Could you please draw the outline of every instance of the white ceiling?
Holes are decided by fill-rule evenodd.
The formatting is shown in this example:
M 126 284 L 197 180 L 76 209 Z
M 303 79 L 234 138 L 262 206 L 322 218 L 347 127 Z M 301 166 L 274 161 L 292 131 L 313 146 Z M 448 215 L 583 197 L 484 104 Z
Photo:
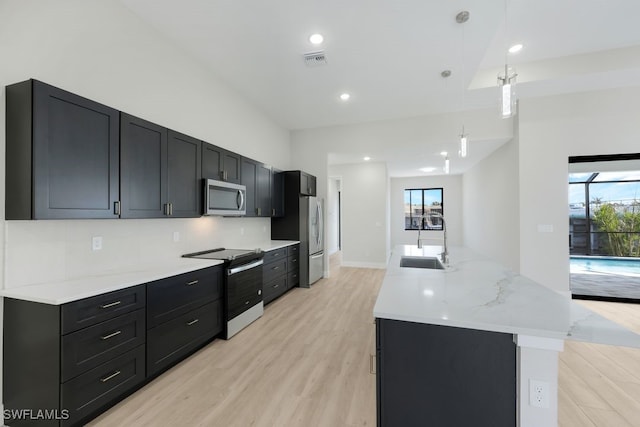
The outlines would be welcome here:
M 214 0 L 121 0 L 128 8 L 210 68 L 212 73 L 237 91 L 282 126 L 289 129 L 302 129 L 485 108 L 497 108 L 496 74 L 505 64 L 505 45 L 517 42 L 524 43 L 524 50 L 507 58 L 518 72 L 518 96 L 522 98 L 599 89 L 640 85 L 640 1 L 632 0 L 508 0 L 505 31 L 505 0 L 499 0 Z M 398 147 L 370 155 L 394 165 L 388 168 L 392 176 L 406 175 L 412 157 L 400 158 Z M 326 51 L 327 65 L 313 68 L 305 66 L 302 54 L 320 49 Z M 487 150 L 478 150 L 466 164 L 471 165 L 505 141 L 486 141 Z M 320 48 L 311 45 L 307 38 L 314 32 L 323 33 L 325 40 Z M 470 21 L 462 25 L 455 23 L 455 15 L 462 10 L 470 11 Z M 352 154 L 337 153 L 330 162 L 341 163 Z M 348 103 L 337 98 L 342 91 L 352 94 Z M 445 80 L 439 75 L 443 69 L 450 69 L 453 75 Z

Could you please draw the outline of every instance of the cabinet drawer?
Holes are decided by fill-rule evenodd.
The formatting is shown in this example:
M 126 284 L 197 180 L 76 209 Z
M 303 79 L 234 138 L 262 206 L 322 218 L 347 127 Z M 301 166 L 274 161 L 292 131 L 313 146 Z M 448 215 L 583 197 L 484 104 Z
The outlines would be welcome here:
M 266 283 L 271 281 L 287 272 L 287 258 L 284 258 L 263 266 L 263 282 Z
M 264 284 L 263 294 L 264 303 L 267 304 L 281 295 L 287 291 L 287 279 L 286 275 Z
M 62 382 L 68 381 L 76 376 L 140 345 L 145 343 L 145 310 L 138 310 L 64 336 L 62 337 L 61 356 L 61 374 Z
M 297 255 L 299 252 L 299 244 L 295 244 L 297 245 L 288 246 L 287 249 L 287 254 L 288 256 Z
M 137 286 L 92 297 L 62 305 L 61 310 L 61 315 L 62 333 L 65 334 L 102 322 L 126 313 L 137 310 L 145 306 L 145 285 Z
M 95 411 L 110 403 L 136 386 L 145 379 L 145 347 L 142 345 L 61 385 L 61 408 L 69 409 L 69 419 L 61 422 L 63 426 L 73 425 Z
M 147 332 L 148 336 L 147 347 L 147 375 L 152 375 L 174 363 L 180 360 L 199 345 L 222 331 L 222 307 L 221 300 L 216 300 L 170 321 L 151 329 Z
M 287 288 L 290 289 L 299 285 L 299 273 L 296 269 L 296 271 L 291 271 L 288 273 Z
M 150 328 L 175 318 L 207 302 L 220 298 L 222 293 L 222 267 L 212 267 L 191 272 L 147 284 L 147 327 Z
M 288 257 L 288 261 L 287 270 L 289 272 L 298 271 L 299 265 L 299 258 L 297 253 Z
M 287 257 L 287 247 L 269 251 L 264 253 L 264 264 L 268 264 L 270 263 Z

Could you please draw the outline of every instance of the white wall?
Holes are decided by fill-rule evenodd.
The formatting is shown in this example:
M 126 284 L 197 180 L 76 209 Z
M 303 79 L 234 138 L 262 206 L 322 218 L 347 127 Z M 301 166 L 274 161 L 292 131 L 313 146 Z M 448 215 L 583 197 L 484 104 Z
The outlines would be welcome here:
M 387 248 L 388 244 L 387 227 L 387 184 L 388 180 L 386 165 L 377 161 L 358 164 L 337 165 L 329 167 L 329 174 L 333 176 L 340 176 L 342 184 L 342 264 L 346 266 L 362 267 L 385 268 L 388 255 Z
M 217 79 L 212 72 L 174 46 L 120 3 L 94 0 L 28 1 L 8 0 L 0 3 L 0 55 L 3 59 L 0 81 L 1 86 L 31 78 L 35 78 L 121 110 L 284 169 L 290 166 L 289 130 L 282 129 Z M 204 219 L 190 220 L 34 221 L 8 221 L 2 228 L 7 234 L 4 239 L 6 251 L 5 286 L 10 287 L 121 268 L 224 243 L 237 246 L 248 239 L 259 240 L 270 237 L 270 219 Z M 90 238 L 97 235 L 104 237 L 104 250 L 91 252 Z M 0 173 L 1 210 L 4 217 L 4 173 Z M 2 89 L 0 117 L 5 118 L 5 93 Z M 5 133 L 3 129 L 0 133 L 0 152 L 4 155 Z M 175 245 L 172 241 L 173 230 L 181 233 L 181 241 Z
M 521 273 L 557 291 L 568 294 L 569 290 L 568 210 L 568 189 L 567 180 L 569 156 L 584 155 L 631 153 L 640 153 L 637 128 L 640 115 L 640 87 L 636 87 L 541 98 L 520 101 L 519 136 L 520 168 L 520 255 Z M 553 225 L 553 233 L 538 232 L 538 225 Z
M 331 255 L 339 250 L 339 217 L 340 213 L 339 208 L 339 193 L 341 190 L 341 178 L 331 177 L 330 176 L 327 188 L 326 211 L 326 216 L 327 244 L 325 249 L 328 255 Z
M 464 245 L 480 253 L 485 254 L 517 272 L 520 270 L 520 243 L 519 236 L 520 232 L 519 197 L 519 164 L 518 137 L 508 142 L 463 175 L 464 239 Z
M 447 226 L 447 237 L 449 245 L 462 245 L 463 239 L 463 228 L 462 224 L 463 212 L 462 196 L 463 192 L 463 183 L 461 175 L 442 175 L 438 176 L 399 178 L 391 178 L 390 189 L 390 243 L 391 248 L 399 244 L 417 244 L 417 230 L 405 230 L 404 207 L 404 190 L 419 188 L 443 188 L 443 194 L 444 214 Z M 442 244 L 443 235 L 442 231 L 429 230 L 421 232 L 421 238 L 428 239 L 424 244 Z

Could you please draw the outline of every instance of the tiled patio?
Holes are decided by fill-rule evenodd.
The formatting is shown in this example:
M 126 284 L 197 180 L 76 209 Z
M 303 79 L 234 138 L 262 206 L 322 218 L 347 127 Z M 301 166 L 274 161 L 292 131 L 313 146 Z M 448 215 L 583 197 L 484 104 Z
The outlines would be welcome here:
M 636 299 L 640 300 L 640 277 L 625 276 L 603 273 L 570 273 L 570 281 L 571 291 L 573 295 L 595 296 L 631 299 Z

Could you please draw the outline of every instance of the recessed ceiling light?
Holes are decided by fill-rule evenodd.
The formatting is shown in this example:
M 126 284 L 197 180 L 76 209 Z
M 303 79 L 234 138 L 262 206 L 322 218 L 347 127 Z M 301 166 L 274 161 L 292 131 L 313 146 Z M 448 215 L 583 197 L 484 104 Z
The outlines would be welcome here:
M 318 45 L 322 43 L 324 39 L 322 35 L 318 33 L 317 33 L 310 35 L 309 40 L 310 42 L 315 45 Z
M 522 50 L 523 46 L 522 44 L 516 44 L 512 46 L 507 50 L 511 53 L 516 53 Z
M 424 167 L 419 169 L 420 171 L 428 173 L 431 172 L 433 172 L 437 169 L 434 167 Z
M 443 156 L 447 156 L 448 152 L 447 154 L 447 151 L 442 151 L 440 154 Z
M 340 96 L 340 99 L 344 101 L 346 101 L 350 99 L 350 94 L 346 93 L 342 93 Z
M 366 156 L 362 159 L 365 161 L 368 161 L 372 159 L 370 158 L 372 157 Z

